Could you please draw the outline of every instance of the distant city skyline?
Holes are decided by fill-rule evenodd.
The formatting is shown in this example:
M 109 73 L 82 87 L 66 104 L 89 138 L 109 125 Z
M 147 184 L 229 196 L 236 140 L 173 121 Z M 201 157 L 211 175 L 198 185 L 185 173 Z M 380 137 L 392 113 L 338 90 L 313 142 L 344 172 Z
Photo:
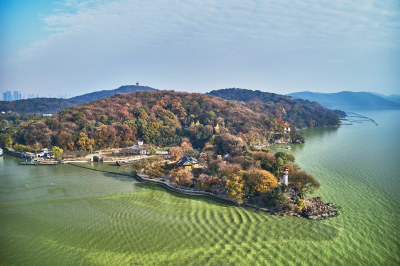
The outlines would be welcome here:
M 42 94 L 36 93 L 22 93 L 21 91 L 17 90 L 0 90 L 0 100 L 5 101 L 12 101 L 24 99 L 39 98 L 39 97 L 54 98 L 70 98 L 75 96 L 77 95 L 67 94 L 52 94 L 40 93 Z
M 348 91 L 363 91 L 387 94 L 400 94 L 400 19 L 400 2 L 395 0 L 379 1 L 318 1 L 294 2 L 286 0 L 278 1 L 232 1 L 190 0 L 186 1 L 92 0 L 88 1 L 70 0 L 17 1 L 3 0 L 0 4 L 0 88 L 11 91 L 18 90 L 24 95 L 77 95 L 107 89 L 115 89 L 122 85 L 140 83 L 159 89 L 195 92 L 205 92 L 215 89 L 236 87 L 284 94 L 301 91 L 331 92 Z
M 2 93 L 2 97 L 3 101 L 13 101 L 22 99 L 21 94 L 19 91 L 6 91 Z

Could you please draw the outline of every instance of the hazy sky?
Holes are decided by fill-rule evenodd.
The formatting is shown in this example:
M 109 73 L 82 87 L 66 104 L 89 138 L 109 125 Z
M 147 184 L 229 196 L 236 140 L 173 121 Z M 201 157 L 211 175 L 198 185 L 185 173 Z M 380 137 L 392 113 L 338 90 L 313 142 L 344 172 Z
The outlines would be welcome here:
M 157 88 L 203 92 L 215 89 L 234 87 L 248 88 L 285 94 L 290 92 L 308 90 L 312 91 L 331 92 L 346 90 L 361 91 L 374 91 L 387 94 L 400 93 L 400 0 L 358 1 L 297 1 L 281 0 L 277 1 L 223 0 L 144 0 L 94 0 L 86 1 L 70 0 L 60 1 L 40 0 L 0 0 L 0 90 L 19 90 L 23 92 L 58 95 L 65 94 L 75 95 L 102 89 L 113 89 L 125 84 L 133 84 L 137 82 Z

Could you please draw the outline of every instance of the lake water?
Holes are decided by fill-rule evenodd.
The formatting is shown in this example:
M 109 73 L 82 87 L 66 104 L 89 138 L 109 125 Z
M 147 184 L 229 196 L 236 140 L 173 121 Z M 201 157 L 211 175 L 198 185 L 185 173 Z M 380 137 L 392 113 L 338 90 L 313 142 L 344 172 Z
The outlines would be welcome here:
M 18 166 L 19 159 L 7 156 L 0 158 L 0 265 L 73 265 L 77 264 L 116 265 L 126 264 L 151 265 L 188 265 L 243 265 L 247 264 L 296 265 L 400 265 L 400 174 L 400 111 L 362 112 L 362 114 L 374 119 L 380 126 L 367 122 L 333 128 L 311 129 L 305 131 L 306 144 L 294 146 L 291 150 L 300 166 L 321 182 L 321 189 L 316 193 L 326 200 L 340 205 L 342 214 L 338 217 L 322 221 L 312 221 L 298 218 L 273 216 L 244 208 L 228 206 L 200 197 L 188 197 L 169 192 L 156 186 L 138 183 L 131 178 L 84 169 L 69 165 L 45 166 Z M 111 165 L 91 164 L 89 167 L 128 172 L 130 168 L 120 168 Z

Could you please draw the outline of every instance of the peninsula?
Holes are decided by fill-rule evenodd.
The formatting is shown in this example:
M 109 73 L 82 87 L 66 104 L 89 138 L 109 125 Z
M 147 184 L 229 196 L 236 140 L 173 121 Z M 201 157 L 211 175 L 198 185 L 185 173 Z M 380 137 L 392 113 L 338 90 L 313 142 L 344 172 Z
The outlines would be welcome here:
M 228 100 L 211 95 L 169 91 L 140 91 L 128 94 L 121 94 L 66 109 L 50 117 L 30 116 L 21 119 L 3 119 L 3 126 L 0 137 L 0 144 L 4 147 L 12 147 L 14 152 L 35 154 L 44 148 L 52 147 L 53 157 L 66 160 L 94 160 L 107 161 L 107 157 L 120 159 L 119 165 L 127 165 L 135 169 L 141 180 L 165 184 L 181 191 L 195 191 L 241 205 L 250 206 L 276 213 L 304 216 L 314 219 L 337 215 L 338 212 L 318 198 L 309 199 L 304 196 L 317 190 L 320 184 L 310 175 L 301 170 L 295 163 L 295 158 L 288 152 L 272 153 L 267 147 L 276 144 L 292 144 L 304 142 L 303 134 L 296 129 L 303 127 L 326 126 L 339 126 L 339 113 L 325 108 L 317 104 L 302 100 L 295 100 L 287 96 L 239 89 L 230 89 L 211 93 L 218 96 L 227 95 L 233 99 Z M 129 161 L 129 156 L 140 156 L 142 160 L 135 162 Z M 246 101 L 240 101 L 239 97 L 245 97 Z M 96 149 L 104 152 L 93 153 Z

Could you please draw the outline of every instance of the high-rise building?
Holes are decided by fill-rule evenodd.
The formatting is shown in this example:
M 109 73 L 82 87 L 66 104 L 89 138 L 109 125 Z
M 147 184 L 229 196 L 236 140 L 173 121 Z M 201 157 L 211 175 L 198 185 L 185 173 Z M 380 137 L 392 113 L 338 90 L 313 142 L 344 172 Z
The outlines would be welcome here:
M 3 93 L 3 101 L 12 101 L 19 100 L 23 97 L 21 97 L 21 93 L 18 91 L 6 91 L 4 92 Z
M 21 98 L 21 93 L 17 91 L 13 91 L 13 100 L 20 100 Z
M 3 101 L 11 101 L 11 92 L 9 91 L 5 91 L 7 92 L 3 92 Z

